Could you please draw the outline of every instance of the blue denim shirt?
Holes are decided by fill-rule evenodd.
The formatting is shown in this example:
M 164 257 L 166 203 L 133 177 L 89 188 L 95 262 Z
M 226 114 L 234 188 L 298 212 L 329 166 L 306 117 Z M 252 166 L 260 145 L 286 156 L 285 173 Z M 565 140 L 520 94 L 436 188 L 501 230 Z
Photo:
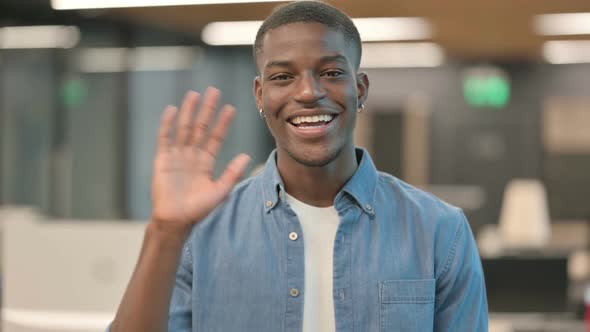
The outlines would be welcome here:
M 488 316 L 484 279 L 480 260 L 471 230 L 462 211 L 387 174 L 378 172 L 366 150 L 356 149 L 361 162 L 356 172 L 334 199 L 334 204 L 341 221 L 334 241 L 333 298 L 337 331 L 471 331 L 488 331 Z M 195 227 L 185 246 L 178 271 L 170 309 L 169 331 L 212 331 L 301 332 L 304 301 L 304 255 L 314 255 L 304 252 L 305 237 L 297 217 L 284 199 L 284 188 L 276 164 L 276 152 L 272 152 L 262 173 L 238 185 L 226 202 Z M 290 236 L 294 232 L 300 236 Z

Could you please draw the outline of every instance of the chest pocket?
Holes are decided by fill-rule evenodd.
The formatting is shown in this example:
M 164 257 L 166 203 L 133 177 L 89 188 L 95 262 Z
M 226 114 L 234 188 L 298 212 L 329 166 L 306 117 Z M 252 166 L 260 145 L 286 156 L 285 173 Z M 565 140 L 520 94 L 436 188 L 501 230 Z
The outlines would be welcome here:
M 435 294 L 435 279 L 423 279 L 419 280 L 390 280 L 379 283 L 380 311 L 380 326 L 381 332 L 397 331 L 402 332 L 416 332 L 433 331 Z

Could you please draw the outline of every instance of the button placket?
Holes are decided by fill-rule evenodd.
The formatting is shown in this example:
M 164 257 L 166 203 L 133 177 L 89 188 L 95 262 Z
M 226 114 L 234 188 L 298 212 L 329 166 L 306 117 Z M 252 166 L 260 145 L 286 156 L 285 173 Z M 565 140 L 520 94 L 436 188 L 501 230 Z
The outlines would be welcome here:
M 277 210 L 286 226 L 284 236 L 287 253 L 286 273 L 287 277 L 285 296 L 288 298 L 285 318 L 287 327 L 286 332 L 290 332 L 301 331 L 303 327 L 301 317 L 303 317 L 303 285 L 305 284 L 304 277 L 304 266 L 305 262 L 304 258 L 303 237 L 302 229 L 294 212 L 285 203 L 285 206 L 280 206 L 281 208 Z

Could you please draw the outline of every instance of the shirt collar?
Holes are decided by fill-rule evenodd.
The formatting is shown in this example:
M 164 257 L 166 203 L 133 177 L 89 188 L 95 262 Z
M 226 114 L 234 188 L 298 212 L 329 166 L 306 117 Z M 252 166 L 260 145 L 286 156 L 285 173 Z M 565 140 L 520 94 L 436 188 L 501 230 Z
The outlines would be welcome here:
M 276 156 L 277 154 L 276 149 L 272 151 L 267 160 L 264 168 L 261 175 L 262 183 L 263 202 L 265 209 L 267 213 L 274 208 L 277 204 L 279 200 L 279 194 L 281 190 L 284 190 L 284 186 L 277 167 L 276 160 Z
M 342 193 L 346 193 L 352 197 L 365 213 L 371 216 L 374 216 L 375 212 L 374 202 L 376 187 L 378 179 L 378 172 L 368 152 L 364 149 L 360 148 L 356 148 L 356 152 L 357 160 L 360 160 L 359 165 L 357 169 L 351 178 L 337 196 L 336 202 Z
M 346 193 L 359 205 L 364 212 L 371 216 L 375 215 L 374 199 L 378 175 L 376 168 L 368 152 L 364 149 L 360 148 L 356 148 L 356 152 L 357 160 L 361 160 L 357 169 L 351 178 L 336 197 L 336 202 Z M 261 175 L 263 199 L 264 208 L 267 213 L 271 211 L 278 203 L 280 199 L 280 193 L 285 189 L 277 167 L 276 157 L 277 153 L 275 148 L 270 154 Z

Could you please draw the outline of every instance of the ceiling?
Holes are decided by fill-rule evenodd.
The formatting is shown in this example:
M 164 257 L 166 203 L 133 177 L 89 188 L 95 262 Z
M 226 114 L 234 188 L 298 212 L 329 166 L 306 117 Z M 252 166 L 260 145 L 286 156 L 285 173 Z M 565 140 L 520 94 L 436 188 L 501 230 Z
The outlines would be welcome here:
M 590 0 L 404 0 L 329 0 L 328 2 L 345 11 L 352 17 L 395 17 L 416 16 L 425 17 L 431 21 L 435 34 L 433 41 L 440 43 L 449 56 L 464 59 L 504 59 L 523 60 L 540 58 L 543 38 L 535 35 L 531 27 L 532 17 L 537 14 L 552 13 L 590 12 Z M 245 4 L 210 5 L 113 9 L 109 11 L 109 15 L 113 15 L 144 24 L 152 24 L 198 36 L 205 24 L 215 21 L 250 20 L 263 20 L 278 3 L 251 3 Z M 590 36 L 572 36 L 558 39 L 590 39 Z
M 325 0 L 346 12 L 352 17 L 424 17 L 431 21 L 434 32 L 433 40 L 442 46 L 449 57 L 465 60 L 540 60 L 543 41 L 549 38 L 536 36 L 532 28 L 532 19 L 536 14 L 559 13 L 590 12 L 590 0 Z M 138 23 L 140 27 L 148 25 L 200 38 L 200 32 L 206 24 L 214 21 L 263 20 L 278 3 L 261 3 L 130 8 L 95 11 L 54 11 L 50 9 L 50 0 L 0 0 L 0 25 L 21 24 L 65 23 L 74 24 L 92 19 L 108 25 L 112 22 Z M 550 37 L 553 39 L 590 39 L 590 35 Z

